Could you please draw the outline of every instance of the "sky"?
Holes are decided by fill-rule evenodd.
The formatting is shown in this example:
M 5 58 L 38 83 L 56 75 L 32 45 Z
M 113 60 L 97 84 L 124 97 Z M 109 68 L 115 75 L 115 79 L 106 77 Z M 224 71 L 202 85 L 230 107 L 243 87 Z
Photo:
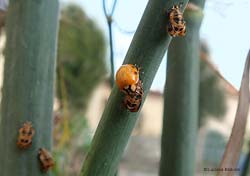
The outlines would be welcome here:
M 248 51 L 250 48 L 250 25 L 249 21 L 250 15 L 250 1 L 246 0 L 238 0 L 237 2 L 233 0 L 207 0 L 204 11 L 204 17 L 200 31 L 200 35 L 201 39 L 205 40 L 210 49 L 212 61 L 224 77 L 238 89 L 239 88 L 245 61 Z M 127 0 L 125 1 L 117 0 L 117 3 L 114 14 L 113 33 L 114 37 L 115 71 L 119 68 L 123 61 L 133 36 L 133 32 L 135 31 L 148 1 L 149 0 Z M 61 0 L 62 3 L 74 3 L 80 5 L 88 16 L 95 21 L 105 34 L 107 43 L 108 43 L 108 30 L 106 21 L 102 7 L 102 0 Z M 152 86 L 151 90 L 162 91 L 163 89 L 166 72 L 166 57 L 164 57 L 163 61 L 158 71 Z M 112 0 L 107 0 L 108 4 L 112 6 Z M 127 31 L 132 33 L 124 33 L 123 30 Z M 109 58 L 109 54 L 107 51 L 107 58 Z

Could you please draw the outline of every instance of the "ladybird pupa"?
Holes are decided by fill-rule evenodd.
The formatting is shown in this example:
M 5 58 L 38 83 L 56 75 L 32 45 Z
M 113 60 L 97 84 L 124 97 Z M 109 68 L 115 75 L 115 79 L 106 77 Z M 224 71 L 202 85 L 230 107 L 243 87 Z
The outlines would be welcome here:
M 17 142 L 17 146 L 21 149 L 25 149 L 29 148 L 32 144 L 32 139 L 35 133 L 35 131 L 33 127 L 32 128 L 32 123 L 28 121 L 27 122 L 26 121 L 20 129 L 19 128 L 19 133 Z
M 167 26 L 167 30 L 169 34 L 173 37 L 178 36 L 185 36 L 186 32 L 186 22 L 184 21 L 183 14 L 180 9 L 180 8 L 182 4 L 180 3 L 179 5 L 175 5 L 168 11 L 167 15 L 169 19 L 169 22 Z
M 51 154 L 44 148 L 40 148 L 38 152 L 38 159 L 40 163 L 41 170 L 44 172 L 46 172 L 54 166 L 55 164 Z

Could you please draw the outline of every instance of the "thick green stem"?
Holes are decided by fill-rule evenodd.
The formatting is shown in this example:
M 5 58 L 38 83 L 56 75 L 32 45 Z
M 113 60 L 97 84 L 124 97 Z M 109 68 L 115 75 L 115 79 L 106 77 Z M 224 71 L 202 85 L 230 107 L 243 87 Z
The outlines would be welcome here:
M 165 95 L 164 104 L 164 113 L 162 137 L 160 172 L 160 176 L 195 176 L 195 153 L 196 143 L 198 111 L 199 80 L 199 72 L 200 68 L 199 61 L 199 30 L 203 16 L 200 8 L 196 6 L 188 6 L 185 11 L 184 16 L 187 26 L 187 32 L 184 38 L 176 37 L 171 43 L 169 47 L 168 54 L 167 76 L 164 97 Z
M 0 176 L 31 176 L 50 175 L 49 172 L 47 174 L 41 172 L 37 156 L 39 147 L 43 147 L 47 149 L 51 149 L 52 140 L 51 136 L 52 130 L 52 114 L 55 70 L 56 46 L 56 41 L 58 21 L 58 0 L 27 0 L 23 1 L 17 0 L 10 0 L 8 11 L 7 24 L 7 38 L 4 71 L 3 93 L 1 114 L 2 118 L 0 129 Z M 25 121 L 31 121 L 35 130 L 35 135 L 33 139 L 32 146 L 26 150 L 20 150 L 16 144 L 18 135 L 18 131 Z
M 82 169 L 81 176 L 114 176 L 118 164 L 136 121 L 139 113 L 130 113 L 122 104 L 123 93 L 118 90 L 117 86 L 114 86 L 103 114 L 92 142 L 91 147 Z M 180 4 L 179 0 L 153 0 L 149 1 L 145 11 L 125 59 L 124 63 L 136 64 L 137 66 L 141 68 L 141 78 L 145 92 L 144 97 L 145 98 L 154 78 L 165 52 L 169 45 L 171 38 L 166 32 L 166 26 L 167 22 L 166 15 L 166 9 L 170 8 L 175 4 Z M 186 4 L 188 0 L 183 0 L 184 4 Z

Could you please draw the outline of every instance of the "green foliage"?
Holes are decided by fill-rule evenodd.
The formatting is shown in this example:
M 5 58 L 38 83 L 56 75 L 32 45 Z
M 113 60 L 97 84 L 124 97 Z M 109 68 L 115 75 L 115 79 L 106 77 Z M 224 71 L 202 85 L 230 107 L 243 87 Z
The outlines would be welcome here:
M 62 86 L 60 82 L 62 79 L 64 83 L 67 95 L 69 100 L 69 104 L 75 108 L 85 109 L 88 99 L 93 89 L 101 79 L 106 72 L 105 63 L 105 42 L 103 34 L 93 21 L 87 17 L 84 13 L 81 8 L 75 5 L 70 5 L 63 8 L 61 15 L 59 36 L 58 49 L 58 62 L 57 73 L 58 77 L 57 82 L 57 94 L 60 99 L 62 99 L 64 95 L 63 96 Z
M 80 155 L 80 153 L 87 151 L 92 137 L 84 114 L 88 100 L 94 88 L 106 73 L 105 62 L 105 42 L 103 34 L 101 31 L 92 20 L 88 18 L 80 7 L 71 4 L 62 9 L 61 14 L 58 46 L 57 71 L 57 97 L 59 98 L 61 107 L 59 109 L 59 122 L 54 125 L 54 153 L 56 161 L 56 166 L 53 173 L 55 175 L 76 175 L 80 170 L 80 161 L 83 160 L 84 154 Z
M 226 111 L 226 105 L 225 94 L 223 89 L 220 85 L 220 80 L 219 76 L 216 72 L 216 71 L 211 68 L 204 60 L 201 60 L 200 65 L 200 83 L 199 110 L 199 127 L 201 127 L 205 122 L 208 116 L 211 116 L 219 118 L 218 119 L 222 118 Z M 202 51 L 207 54 L 209 53 L 208 49 L 203 46 Z

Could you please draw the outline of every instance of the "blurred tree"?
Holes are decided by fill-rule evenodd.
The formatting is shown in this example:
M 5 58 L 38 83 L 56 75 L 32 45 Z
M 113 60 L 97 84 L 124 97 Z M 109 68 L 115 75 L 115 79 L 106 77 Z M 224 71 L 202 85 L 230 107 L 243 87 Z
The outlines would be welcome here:
M 223 156 L 223 153 L 226 146 L 227 142 L 226 138 L 219 132 L 215 130 L 209 130 L 206 135 L 205 138 L 205 142 L 202 157 L 202 165 L 206 167 L 208 166 L 213 167 L 215 167 L 219 165 L 220 161 Z
M 81 111 L 85 109 L 90 95 L 94 88 L 101 79 L 106 72 L 105 63 L 105 42 L 104 37 L 101 31 L 92 20 L 87 17 L 81 8 L 75 5 L 67 5 L 62 11 L 60 23 L 59 40 L 58 50 L 57 85 L 57 95 L 61 101 L 63 94 L 60 83 L 61 79 L 65 85 L 65 89 L 70 106 L 76 108 L 81 108 Z
M 84 115 L 89 98 L 95 87 L 98 83 L 102 79 L 106 72 L 105 63 L 105 41 L 101 30 L 96 25 L 93 20 L 89 19 L 79 6 L 71 4 L 62 9 L 61 14 L 58 46 L 57 71 L 57 96 L 60 101 L 60 109 L 62 113 L 58 112 L 58 123 L 55 123 L 54 128 L 54 152 L 57 164 L 54 175 L 75 175 L 79 169 L 75 168 L 78 164 L 73 164 L 83 157 L 82 155 L 78 155 L 80 149 L 81 150 L 90 143 L 90 136 L 87 135 L 90 133 L 85 131 L 88 130 L 88 124 Z
M 200 86 L 199 107 L 199 126 L 200 128 L 204 124 L 207 119 L 208 115 L 215 117 L 219 119 L 225 114 L 226 110 L 225 94 L 223 89 L 220 85 L 219 75 L 210 67 L 207 59 L 209 55 L 209 50 L 205 43 L 201 43 L 201 55 L 204 57 L 201 59 L 200 66 Z

